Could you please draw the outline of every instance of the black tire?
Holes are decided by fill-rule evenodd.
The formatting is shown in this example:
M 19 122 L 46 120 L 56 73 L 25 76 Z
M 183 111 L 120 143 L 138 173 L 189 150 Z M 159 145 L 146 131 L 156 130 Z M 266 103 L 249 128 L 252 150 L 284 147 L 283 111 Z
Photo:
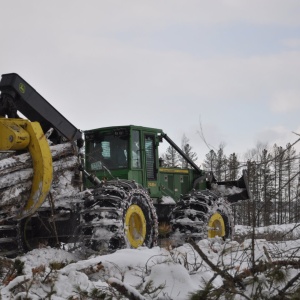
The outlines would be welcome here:
M 106 185 L 93 190 L 93 199 L 88 200 L 85 205 L 85 209 L 81 211 L 80 218 L 80 225 L 85 247 L 97 252 L 109 251 L 124 247 L 124 242 L 120 233 L 122 229 L 122 213 L 123 203 L 127 196 L 126 192 L 124 190 L 111 185 Z
M 148 194 L 142 189 L 133 189 L 129 194 L 125 202 L 125 206 L 123 212 L 124 235 L 126 246 L 132 248 L 136 248 L 140 246 L 145 246 L 150 248 L 157 245 L 158 229 L 158 224 L 156 211 L 152 201 Z
M 86 209 L 81 214 L 81 221 L 82 233 L 86 240 L 85 245 L 95 251 L 100 251 L 109 252 L 123 248 L 135 248 L 142 246 L 152 247 L 156 245 L 158 233 L 158 225 L 156 212 L 151 199 L 146 191 L 135 183 L 124 180 L 106 182 L 102 187 L 94 191 L 94 199 L 90 201 L 86 204 Z M 134 239 L 133 228 L 137 226 L 134 222 L 136 219 L 138 221 L 143 220 L 144 224 L 142 227 L 144 231 L 144 236 L 138 244 L 135 237 Z M 132 224 L 131 231 L 126 221 L 126 217 L 130 219 Z M 136 234 L 140 234 L 138 230 Z
M 216 236 L 221 234 L 222 238 L 226 239 L 231 237 L 233 233 L 233 223 L 230 205 L 227 201 L 215 193 L 209 190 L 198 191 L 194 190 L 189 194 L 182 197 L 177 203 L 170 216 L 171 220 L 172 230 L 171 238 L 176 245 L 181 244 L 189 238 L 193 238 L 196 241 L 206 238 Z M 222 230 L 217 231 L 217 227 L 222 226 Z M 209 228 L 209 224 L 214 226 L 210 227 Z M 215 230 L 216 234 L 212 234 Z

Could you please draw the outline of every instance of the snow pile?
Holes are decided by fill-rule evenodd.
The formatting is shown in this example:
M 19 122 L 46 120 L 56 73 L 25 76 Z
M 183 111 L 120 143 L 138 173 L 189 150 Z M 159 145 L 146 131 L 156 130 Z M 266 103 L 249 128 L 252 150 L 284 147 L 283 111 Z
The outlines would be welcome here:
M 149 290 L 149 294 L 144 296 L 147 299 L 166 299 L 168 295 L 177 299 L 184 299 L 189 291 L 197 289 L 197 285 L 184 267 L 174 261 L 167 250 L 156 247 L 152 249 L 145 248 L 133 249 L 125 249 L 117 251 L 113 254 L 93 257 L 85 260 L 78 260 L 78 256 L 69 253 L 62 250 L 57 250 L 49 248 L 41 249 L 35 249 L 20 258 L 25 263 L 23 272 L 27 275 L 22 275 L 15 278 L 6 286 L 1 286 L 1 299 L 9 299 L 13 296 L 17 297 L 23 295 L 27 292 L 28 299 L 37 299 L 46 298 L 52 290 L 52 299 L 66 299 L 81 292 L 91 293 L 96 289 L 112 295 L 117 292 L 110 286 L 116 282 L 122 282 L 133 290 L 137 295 L 141 295 L 141 290 Z M 60 262 L 68 265 L 51 273 L 51 264 Z M 18 287 L 20 282 L 23 282 L 23 288 Z M 158 288 L 157 292 L 153 291 Z M 77 261 L 73 263 L 69 262 Z
M 243 192 L 245 189 L 234 186 L 229 187 L 224 185 L 212 184 L 212 188 L 217 191 L 222 195 L 225 196 L 238 194 Z
M 174 199 L 172 197 L 168 196 L 163 196 L 161 200 L 161 203 L 159 204 L 171 204 L 175 205 L 176 203 Z
M 18 258 L 24 263 L 23 274 L 17 274 L 13 276 L 7 260 L 2 273 L 0 288 L 0 296 L 1 300 L 14 299 L 50 299 L 54 300 L 71 299 L 106 299 L 99 297 L 105 295 L 113 297 L 112 299 L 130 299 L 130 295 L 134 295 L 135 299 L 148 299 L 164 300 L 172 299 L 181 300 L 188 299 L 191 293 L 204 289 L 210 280 L 215 288 L 221 287 L 225 280 L 216 270 L 212 270 L 209 261 L 222 271 L 226 270 L 229 276 L 243 275 L 243 283 L 245 288 L 242 292 L 251 300 L 255 289 L 253 277 L 249 271 L 252 264 L 252 242 L 249 238 L 240 243 L 233 241 L 224 241 L 219 238 L 201 240 L 197 245 L 205 256 L 200 256 L 193 246 L 188 244 L 172 249 L 168 249 L 157 247 L 151 249 L 144 247 L 136 249 L 125 249 L 116 251 L 115 253 L 84 258 L 82 253 L 69 253 L 63 250 L 47 248 L 34 250 Z M 255 240 L 254 258 L 256 266 L 271 261 L 282 261 L 288 257 L 299 257 L 300 240 L 271 243 L 265 240 Z M 297 267 L 286 269 L 285 280 L 271 284 L 267 273 L 261 272 L 257 280 L 263 282 L 261 286 L 264 294 L 271 296 L 276 294 L 278 290 L 286 285 L 287 281 L 298 273 Z M 241 296 L 237 296 L 233 299 L 245 299 Z M 123 296 L 119 295 L 122 289 Z
M 286 240 L 291 239 L 299 239 L 300 237 L 300 224 L 298 223 L 289 223 L 291 224 L 280 225 L 276 225 L 264 226 L 255 228 L 255 236 L 262 236 L 267 239 L 269 238 L 271 239 L 273 235 L 274 236 L 278 239 L 278 238 Z M 251 237 L 253 229 L 251 226 L 247 226 L 237 225 L 235 227 L 235 236 L 244 236 Z

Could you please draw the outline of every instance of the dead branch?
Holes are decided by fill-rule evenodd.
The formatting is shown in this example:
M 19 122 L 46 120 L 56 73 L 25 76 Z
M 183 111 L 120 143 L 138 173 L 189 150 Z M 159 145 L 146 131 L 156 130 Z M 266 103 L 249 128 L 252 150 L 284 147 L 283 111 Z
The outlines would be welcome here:
M 226 271 L 222 270 L 210 261 L 208 258 L 195 242 L 190 238 L 189 237 L 188 241 L 192 246 L 195 250 L 210 268 L 224 279 L 229 283 L 229 285 L 233 287 L 237 284 L 240 288 L 244 289 L 245 287 L 241 279 L 236 277 L 234 277 L 231 275 Z
M 145 300 L 147 299 L 138 292 L 138 291 L 127 284 L 115 278 L 110 278 L 108 281 L 109 284 L 124 296 L 128 298 L 130 300 Z

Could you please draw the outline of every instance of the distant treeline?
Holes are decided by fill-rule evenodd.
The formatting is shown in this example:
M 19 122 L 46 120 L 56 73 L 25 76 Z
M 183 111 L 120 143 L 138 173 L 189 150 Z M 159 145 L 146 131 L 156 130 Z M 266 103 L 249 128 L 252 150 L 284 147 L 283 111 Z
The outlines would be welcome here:
M 245 156 L 246 158 L 244 162 L 240 161 L 235 153 L 232 154 L 227 157 L 224 153 L 224 147 L 221 145 L 217 151 L 211 150 L 207 155 L 202 169 L 209 171 L 213 171 L 217 180 L 236 180 L 240 176 L 243 169 L 247 171 L 251 198 L 249 201 L 242 201 L 233 205 L 235 224 L 246 225 L 265 226 L 273 224 L 280 224 L 300 222 L 300 201 L 299 197 L 300 191 L 300 157 L 293 146 L 288 143 L 285 148 L 275 145 L 270 148 L 265 147 L 261 143 L 254 149 L 248 152 Z

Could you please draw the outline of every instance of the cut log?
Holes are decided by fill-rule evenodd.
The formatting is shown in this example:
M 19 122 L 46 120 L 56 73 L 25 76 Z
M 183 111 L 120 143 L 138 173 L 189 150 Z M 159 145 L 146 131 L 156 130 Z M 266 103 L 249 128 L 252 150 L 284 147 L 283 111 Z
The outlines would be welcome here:
M 17 152 L 12 152 L 7 155 L 4 153 L 0 158 L 0 220 L 17 216 L 26 204 L 30 195 L 32 186 L 32 180 L 34 172 L 32 165 L 31 157 L 29 153 L 25 153 L 16 155 Z M 79 170 L 78 171 L 79 161 L 76 149 L 72 143 L 66 143 L 64 144 L 55 145 L 50 147 L 53 163 L 53 178 L 50 192 L 53 200 L 60 203 L 66 201 L 63 199 L 68 199 L 69 202 L 80 194 L 81 186 L 80 176 L 78 176 Z M 45 205 L 47 206 L 46 200 Z
M 33 169 L 31 168 L 29 169 L 25 169 L 10 173 L 3 176 L 1 176 L 0 185 L 0 190 L 14 186 L 23 182 L 25 182 L 31 179 L 33 175 Z M 53 178 L 57 178 L 59 172 L 65 170 L 78 168 L 78 158 L 75 156 L 71 156 L 62 159 L 58 161 L 53 162 Z
M 55 184 L 55 180 L 51 187 L 51 193 L 54 200 L 65 197 L 69 197 L 76 196 L 80 192 L 81 188 L 81 182 L 75 182 L 75 175 L 74 170 L 64 170 L 56 173 L 56 177 L 59 178 Z M 19 204 L 27 201 L 31 191 L 32 181 L 28 179 L 28 181 L 17 184 L 7 188 L 0 191 L 0 208 L 5 206 Z
M 9 173 L 17 171 L 23 169 L 32 168 L 32 162 L 31 157 L 29 153 L 24 153 L 19 155 L 15 155 L 11 157 L 5 158 L 0 160 L 0 177 Z M 50 147 L 51 152 L 52 156 L 52 160 L 55 161 L 60 159 L 63 157 L 70 156 L 75 154 L 75 150 L 73 145 L 70 143 L 64 143 L 66 144 L 61 144 L 53 146 Z

